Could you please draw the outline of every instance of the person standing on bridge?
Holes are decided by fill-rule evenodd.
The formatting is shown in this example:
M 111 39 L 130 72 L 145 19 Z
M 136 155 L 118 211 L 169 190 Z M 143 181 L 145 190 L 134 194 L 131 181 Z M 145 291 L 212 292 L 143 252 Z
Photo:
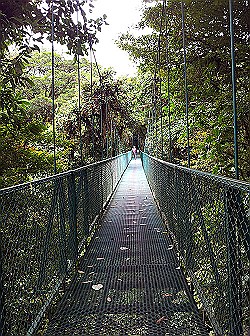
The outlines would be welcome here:
M 134 159 L 136 159 L 137 151 L 136 147 L 134 145 L 132 148 L 132 152 Z

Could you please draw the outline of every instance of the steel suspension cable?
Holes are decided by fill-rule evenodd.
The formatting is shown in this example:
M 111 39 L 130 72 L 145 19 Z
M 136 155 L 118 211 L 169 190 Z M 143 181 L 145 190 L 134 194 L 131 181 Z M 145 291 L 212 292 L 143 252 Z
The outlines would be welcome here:
M 165 6 L 165 14 L 164 12 L 165 18 L 165 25 L 166 33 L 165 37 L 166 41 L 166 54 L 167 74 L 167 90 L 168 94 L 167 94 L 168 114 L 168 124 L 169 142 L 169 161 L 172 162 L 172 143 L 171 124 L 171 116 L 170 97 L 170 69 L 169 50 L 169 37 L 168 28 L 169 30 L 167 18 L 166 5 Z M 165 2 L 166 4 L 166 0 L 164 0 Z
M 104 146 L 103 139 L 103 115 L 102 106 L 103 106 L 102 102 L 104 89 L 103 86 L 103 81 L 102 77 L 96 57 L 94 50 L 92 48 L 92 52 L 94 59 L 96 68 L 97 68 L 101 90 L 101 102 L 100 119 L 100 123 L 101 147 L 101 159 L 103 159 L 103 144 Z M 105 111 L 107 107 L 105 101 Z
M 234 154 L 235 174 L 237 179 L 239 179 L 238 155 L 238 128 L 236 98 L 236 84 L 235 67 L 236 69 L 235 61 L 235 57 L 234 36 L 234 31 L 233 4 L 233 0 L 229 0 L 229 4 L 230 24 L 230 35 L 231 55 L 231 61 L 232 81 L 232 98 L 233 104 L 234 124 Z
M 106 158 L 108 158 L 108 147 L 109 143 L 108 134 L 108 106 L 107 95 L 105 91 L 105 131 L 106 147 Z
M 93 100 L 93 70 L 92 53 L 93 49 L 92 48 L 92 43 L 91 40 L 89 45 L 90 47 L 90 82 L 91 100 L 91 117 L 92 141 L 92 153 L 93 159 L 95 162 L 95 150 L 94 133 L 94 117 Z
M 54 170 L 54 174 L 58 173 L 57 172 L 56 153 L 56 136 L 55 109 L 55 65 L 54 46 L 54 28 L 55 30 L 54 21 L 54 0 L 52 0 L 51 7 L 51 22 L 52 20 L 51 29 L 51 47 L 52 53 L 51 57 L 52 82 L 51 81 L 52 87 L 52 120 L 53 140 L 53 152 Z
M 77 73 L 78 93 L 78 126 L 79 130 L 80 146 L 80 154 L 81 166 L 83 163 L 83 149 L 82 136 L 82 132 L 81 127 L 82 129 L 81 114 L 81 81 L 80 62 L 80 46 L 79 29 L 78 24 L 79 26 L 79 15 L 80 5 L 78 0 L 77 2 Z
M 160 125 L 161 143 L 161 159 L 163 159 L 164 144 L 163 133 L 163 122 L 162 103 L 162 81 L 160 76 L 159 86 L 160 84 L 159 96 L 160 94 Z M 160 74 L 161 66 L 161 39 L 163 27 L 163 16 L 166 20 L 166 0 L 163 0 L 162 10 L 161 17 L 160 30 L 159 43 L 158 48 L 159 46 L 159 72 Z
M 161 80 L 157 81 L 160 76 L 161 64 L 161 41 L 163 24 L 163 20 L 165 4 L 165 0 L 164 1 L 162 7 L 161 13 L 160 28 L 157 44 L 157 49 L 156 62 L 154 72 L 154 76 L 153 97 L 153 108 L 154 106 L 152 117 L 153 121 L 155 121 L 155 139 L 157 140 L 158 131 L 157 120 L 157 107 L 158 99 L 160 99 L 160 103 L 159 105 L 161 122 L 160 120 L 161 141 L 161 158 L 163 154 L 163 142 L 162 115 L 162 108 L 161 87 Z M 156 146 L 156 156 L 158 156 L 158 146 Z M 154 134 L 154 129 L 153 131 L 153 136 Z
M 181 4 L 182 24 L 182 29 L 183 47 L 184 67 L 184 76 L 185 96 L 185 101 L 186 121 L 186 128 L 187 140 L 188 160 L 188 166 L 190 169 L 190 153 L 189 134 L 189 118 L 188 103 L 189 105 L 188 96 L 187 76 L 187 71 L 186 52 L 186 47 L 185 28 L 185 21 L 184 4 L 182 0 Z

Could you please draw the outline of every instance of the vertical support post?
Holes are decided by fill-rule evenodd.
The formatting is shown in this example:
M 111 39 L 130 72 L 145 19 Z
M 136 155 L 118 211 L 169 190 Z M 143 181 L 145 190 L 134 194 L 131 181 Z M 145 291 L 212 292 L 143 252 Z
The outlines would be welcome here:
M 58 182 L 59 184 L 58 194 L 59 200 L 59 228 L 58 232 L 59 236 L 59 253 L 60 257 L 59 262 L 59 273 L 63 275 L 66 274 L 67 270 L 67 257 L 66 236 L 66 230 L 65 209 L 65 196 L 63 186 L 63 178 L 60 178 Z
M 184 4 L 182 0 L 181 4 L 182 20 L 182 28 L 183 46 L 184 66 L 184 75 L 185 95 L 185 103 L 186 109 L 185 107 L 186 115 L 186 126 L 187 140 L 188 160 L 188 166 L 190 169 L 190 153 L 189 134 L 189 123 L 188 104 L 189 104 L 188 99 L 188 95 L 187 76 L 187 70 L 186 53 L 186 49 L 185 30 L 185 23 L 184 8 Z
M 5 318 L 4 299 L 4 294 L 3 277 L 3 273 L 2 262 L 3 258 L 2 251 L 2 238 L 3 234 L 4 233 L 0 232 L 0 336 L 4 336 L 5 334 L 5 330 L 4 332 L 5 326 Z
M 103 182 L 103 165 L 101 165 L 100 170 L 101 168 L 101 173 L 99 177 L 100 178 L 100 182 L 99 184 L 101 187 L 101 206 L 99 210 L 98 211 L 99 214 L 101 212 L 103 208 L 104 198 Z M 112 180 L 112 185 L 113 183 L 113 173 L 111 168 Z
M 175 167 L 174 172 L 174 183 L 175 191 L 174 189 L 175 197 L 175 217 L 176 215 L 175 222 L 176 220 L 175 229 L 175 235 L 177 239 L 179 249 L 182 254 L 183 250 L 182 245 L 181 232 L 180 207 L 180 188 L 179 184 L 180 182 L 180 178 L 178 170 Z
M 84 169 L 83 173 L 84 181 L 84 231 L 86 238 L 89 237 L 89 209 L 89 191 L 88 180 L 87 169 Z
M 44 283 L 46 276 L 46 269 L 49 250 L 49 244 L 50 244 L 53 232 L 53 226 L 55 214 L 57 209 L 58 195 L 59 183 L 57 179 L 54 182 L 53 188 L 53 192 L 50 209 L 48 217 L 48 222 L 46 226 L 46 233 L 44 239 L 43 246 L 43 250 L 40 261 L 40 265 L 39 274 L 37 282 L 37 288 L 39 291 L 42 287 Z
M 232 97 L 233 103 L 234 123 L 234 154 L 235 172 L 236 178 L 239 179 L 238 158 L 238 131 L 237 118 L 236 97 L 236 81 L 235 68 L 236 70 L 235 61 L 235 57 L 234 38 L 234 34 L 233 13 L 233 0 L 229 0 L 229 4 L 230 24 L 230 34 L 231 54 L 231 61 L 232 81 Z
M 77 208 L 76 203 L 77 205 L 76 198 L 76 190 L 75 177 L 74 173 L 71 173 L 68 177 L 68 193 L 69 213 L 69 220 L 70 232 L 69 237 L 70 257 L 74 262 L 77 260 L 78 253 L 78 249 L 77 228 L 77 213 L 76 215 Z

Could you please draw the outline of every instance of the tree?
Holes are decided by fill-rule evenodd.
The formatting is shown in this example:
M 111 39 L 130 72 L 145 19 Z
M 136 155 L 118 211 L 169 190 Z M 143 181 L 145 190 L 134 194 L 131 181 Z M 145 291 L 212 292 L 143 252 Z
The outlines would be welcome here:
M 42 42 L 45 37 L 51 40 L 52 12 L 52 1 L 33 0 L 33 1 L 22 0 L 12 1 L 0 1 L 0 101 L 1 105 L 0 118 L 0 148 L 2 160 L 0 171 L 2 178 L 0 182 L 2 186 L 27 180 L 31 174 L 42 174 L 51 172 L 52 162 L 51 154 L 43 151 L 39 148 L 33 148 L 32 144 L 39 142 L 45 135 L 48 129 L 43 120 L 35 120 L 34 115 L 30 118 L 28 110 L 30 106 L 21 94 L 34 84 L 24 70 L 29 61 L 32 51 L 39 49 L 37 43 Z M 54 40 L 68 46 L 70 52 L 74 54 L 86 54 L 89 44 L 97 43 L 96 31 L 101 29 L 101 25 L 105 22 L 105 16 L 97 19 L 87 19 L 85 6 L 89 6 L 89 11 L 93 10 L 92 0 L 86 1 L 75 0 L 71 1 L 60 0 L 53 3 L 54 23 Z M 77 24 L 74 20 L 74 15 L 78 10 L 81 18 Z M 14 46 L 15 52 L 11 51 Z
M 228 2 L 223 0 L 219 1 L 210 0 L 205 2 L 185 1 L 185 32 L 187 52 L 187 69 L 189 104 L 189 118 L 192 167 L 229 176 L 234 176 L 233 150 L 233 117 L 231 97 L 231 70 Z M 153 115 L 154 125 L 150 128 L 155 131 L 148 134 L 151 141 L 159 131 L 163 121 L 164 145 L 164 157 L 169 159 L 169 134 L 167 130 L 169 126 L 169 110 L 170 112 L 170 125 L 172 136 L 172 151 L 174 155 L 174 162 L 186 165 L 187 161 L 185 118 L 185 99 L 183 75 L 183 52 L 180 2 L 172 1 L 167 3 L 166 9 L 162 8 L 162 3 L 156 3 L 144 9 L 143 17 L 138 27 L 149 27 L 153 30 L 152 34 L 135 37 L 124 33 L 119 40 L 120 47 L 129 52 L 131 57 L 139 61 L 141 70 L 145 73 L 151 73 L 152 80 L 158 80 L 154 90 L 157 101 L 156 112 L 153 112 L 155 108 L 152 101 L 151 115 Z M 241 178 L 248 179 L 249 151 L 249 106 L 248 97 L 249 78 L 247 73 L 249 66 L 249 25 L 248 18 L 249 5 L 247 1 L 242 0 L 236 3 L 234 14 L 235 20 L 235 39 L 236 51 L 239 127 L 239 157 Z M 168 48 L 168 52 L 166 56 L 166 48 Z

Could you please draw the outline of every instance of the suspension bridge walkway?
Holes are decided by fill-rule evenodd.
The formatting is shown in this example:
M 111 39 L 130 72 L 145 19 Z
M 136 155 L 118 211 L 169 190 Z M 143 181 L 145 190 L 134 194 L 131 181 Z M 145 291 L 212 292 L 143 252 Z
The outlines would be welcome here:
M 119 336 L 160 335 L 249 335 L 249 288 L 250 280 L 249 267 L 250 251 L 248 214 L 249 200 L 249 184 L 200 172 L 161 161 L 142 153 L 142 163 L 140 159 L 130 161 L 130 152 L 123 155 L 45 179 L 1 190 L 1 203 L 0 325 L 1 335 L 80 335 L 84 336 L 105 335 Z
M 62 301 L 54 318 L 47 331 L 47 335 L 177 335 L 188 330 L 190 335 L 206 335 L 195 304 L 182 271 L 171 241 L 168 236 L 158 212 L 139 159 L 131 162 L 122 179 L 102 220 L 100 228 L 94 236 L 83 259 L 79 262 L 79 270 Z

